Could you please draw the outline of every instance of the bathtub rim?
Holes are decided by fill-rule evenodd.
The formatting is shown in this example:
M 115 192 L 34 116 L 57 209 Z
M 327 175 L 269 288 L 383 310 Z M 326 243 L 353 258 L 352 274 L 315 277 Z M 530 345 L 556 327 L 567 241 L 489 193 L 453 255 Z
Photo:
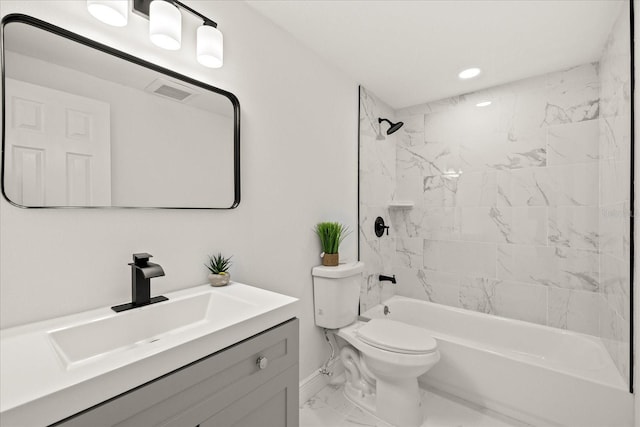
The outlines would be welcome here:
M 383 307 L 390 301 L 409 301 L 413 303 L 420 303 L 440 309 L 454 312 L 460 315 L 469 316 L 480 319 L 489 319 L 493 321 L 504 322 L 548 332 L 567 337 L 577 338 L 598 346 L 605 356 L 605 369 L 616 374 L 615 380 L 608 382 L 601 379 L 579 374 L 570 370 L 565 370 L 547 361 L 542 361 L 527 353 L 520 353 L 512 349 L 492 345 L 470 339 L 439 332 L 421 325 L 425 330 L 429 331 L 436 340 L 441 339 L 460 345 L 475 348 L 519 362 L 550 370 L 556 373 L 573 377 L 603 386 L 630 393 L 629 388 L 615 366 L 601 339 L 595 336 L 578 332 L 565 330 L 548 326 L 471 310 L 394 294 L 393 296 L 363 312 L 360 317 L 367 318 L 383 317 Z M 371 316 L 371 313 L 376 313 L 381 316 Z

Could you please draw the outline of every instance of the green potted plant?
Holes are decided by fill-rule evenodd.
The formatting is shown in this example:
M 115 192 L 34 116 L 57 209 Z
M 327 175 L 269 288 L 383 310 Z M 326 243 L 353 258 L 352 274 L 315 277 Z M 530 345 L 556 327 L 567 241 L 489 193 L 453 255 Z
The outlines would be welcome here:
M 347 226 L 345 226 L 337 222 L 321 222 L 316 225 L 315 230 L 316 233 L 320 239 L 320 241 L 323 253 L 322 257 L 324 266 L 337 266 L 339 263 L 339 247 L 343 240 L 350 232 Z
M 207 276 L 209 281 L 212 286 L 224 286 L 228 284 L 230 280 L 230 275 L 228 272 L 229 267 L 231 266 L 231 261 L 229 260 L 233 257 L 224 257 L 220 252 L 216 255 L 209 256 L 209 262 L 205 265 L 211 273 Z

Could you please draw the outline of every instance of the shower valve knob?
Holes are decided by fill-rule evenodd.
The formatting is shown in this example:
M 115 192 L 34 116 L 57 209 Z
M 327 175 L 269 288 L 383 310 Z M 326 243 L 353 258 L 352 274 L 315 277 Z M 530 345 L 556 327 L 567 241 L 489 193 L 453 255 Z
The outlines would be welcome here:
M 377 217 L 375 221 L 374 226 L 375 233 L 377 237 L 382 237 L 382 236 L 385 232 L 386 231 L 387 236 L 389 232 L 389 226 L 386 226 L 383 218 L 379 216 L 380 217 Z

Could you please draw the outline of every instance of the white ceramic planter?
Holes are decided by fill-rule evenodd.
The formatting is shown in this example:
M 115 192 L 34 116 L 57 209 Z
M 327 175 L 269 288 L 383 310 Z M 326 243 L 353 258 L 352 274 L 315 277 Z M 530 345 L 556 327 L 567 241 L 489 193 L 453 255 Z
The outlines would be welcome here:
M 228 285 L 230 280 L 230 274 L 226 273 L 228 274 L 210 274 L 208 275 L 208 279 L 211 285 L 215 287 Z

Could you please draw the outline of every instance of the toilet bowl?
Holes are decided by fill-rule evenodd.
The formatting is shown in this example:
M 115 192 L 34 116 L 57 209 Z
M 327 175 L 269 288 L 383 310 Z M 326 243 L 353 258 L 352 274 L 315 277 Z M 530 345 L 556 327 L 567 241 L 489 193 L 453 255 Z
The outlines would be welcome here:
M 422 328 L 386 319 L 373 319 L 369 322 L 358 321 L 334 332 L 345 342 L 340 353 L 347 375 L 347 382 L 345 386 L 345 395 L 350 401 L 393 425 L 400 426 L 418 426 L 422 424 L 423 418 L 420 393 L 417 378 L 428 371 L 440 358 L 435 340 Z M 344 351 L 351 348 L 358 352 Z
M 316 325 L 329 329 L 338 339 L 341 348 L 340 357 L 345 367 L 347 379 L 344 389 L 345 396 L 355 404 L 394 426 L 415 427 L 422 425 L 423 415 L 417 378 L 428 371 L 440 358 L 435 339 L 423 328 L 387 319 L 357 320 L 357 312 L 359 295 L 364 265 L 360 262 L 334 267 L 315 267 L 312 271 L 314 278 L 314 305 Z

